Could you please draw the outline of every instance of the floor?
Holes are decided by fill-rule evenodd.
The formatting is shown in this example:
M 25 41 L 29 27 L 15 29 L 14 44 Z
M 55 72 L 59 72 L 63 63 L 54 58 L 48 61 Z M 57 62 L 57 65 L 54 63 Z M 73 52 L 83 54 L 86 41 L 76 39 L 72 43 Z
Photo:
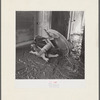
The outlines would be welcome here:
M 16 51 L 16 79 L 84 79 L 84 65 L 81 61 L 77 60 L 75 60 L 72 56 L 66 57 L 59 57 L 50 59 L 49 62 L 45 62 L 42 58 L 38 57 L 35 55 L 29 53 L 29 52 L 31 49 L 30 50 L 30 46 L 26 46 L 26 47 L 17 48 Z

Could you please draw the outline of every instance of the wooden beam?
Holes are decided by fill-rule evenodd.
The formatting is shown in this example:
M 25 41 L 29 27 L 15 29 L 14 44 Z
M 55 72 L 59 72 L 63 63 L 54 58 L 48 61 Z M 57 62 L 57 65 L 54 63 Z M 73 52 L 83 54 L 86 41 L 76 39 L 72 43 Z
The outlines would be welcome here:
M 38 33 L 39 35 L 44 37 L 48 37 L 47 33 L 43 30 L 46 29 L 52 28 L 51 27 L 51 12 L 49 11 L 40 11 L 38 17 L 38 27 L 37 25 L 38 29 Z
M 32 41 L 34 40 L 29 40 L 31 41 L 23 42 L 16 44 L 16 48 L 24 46 L 29 45 L 34 42 Z

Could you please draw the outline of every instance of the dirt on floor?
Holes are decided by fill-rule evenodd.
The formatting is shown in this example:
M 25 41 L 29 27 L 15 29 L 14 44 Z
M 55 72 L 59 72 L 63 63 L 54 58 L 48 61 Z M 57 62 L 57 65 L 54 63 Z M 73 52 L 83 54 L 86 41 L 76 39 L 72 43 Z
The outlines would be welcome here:
M 72 56 L 66 57 L 59 57 L 50 59 L 49 62 L 45 62 L 42 58 L 38 57 L 35 55 L 29 53 L 30 49 L 30 46 L 26 46 L 28 47 L 17 48 L 16 51 L 16 79 L 84 79 L 84 64 L 79 60 L 74 59 Z

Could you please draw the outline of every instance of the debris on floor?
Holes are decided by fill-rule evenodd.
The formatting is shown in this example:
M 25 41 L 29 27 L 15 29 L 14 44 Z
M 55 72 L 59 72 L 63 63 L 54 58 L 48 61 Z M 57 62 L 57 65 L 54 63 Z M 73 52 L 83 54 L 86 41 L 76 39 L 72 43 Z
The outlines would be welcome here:
M 84 64 L 79 60 L 74 59 L 72 56 L 66 57 L 59 57 L 50 59 L 49 62 L 45 62 L 42 58 L 38 57 L 35 55 L 29 53 L 30 49 L 29 47 L 24 47 L 26 48 L 20 48 L 16 49 L 16 79 L 84 79 Z

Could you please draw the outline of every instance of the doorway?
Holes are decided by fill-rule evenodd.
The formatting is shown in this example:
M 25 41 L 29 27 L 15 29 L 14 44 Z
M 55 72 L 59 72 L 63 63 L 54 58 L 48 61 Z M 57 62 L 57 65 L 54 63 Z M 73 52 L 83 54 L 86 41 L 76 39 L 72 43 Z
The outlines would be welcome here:
M 51 28 L 58 31 L 59 32 L 64 36 L 66 37 L 64 38 L 67 38 L 68 30 L 68 26 L 69 22 L 70 12 L 68 11 L 52 11 L 52 21 Z

